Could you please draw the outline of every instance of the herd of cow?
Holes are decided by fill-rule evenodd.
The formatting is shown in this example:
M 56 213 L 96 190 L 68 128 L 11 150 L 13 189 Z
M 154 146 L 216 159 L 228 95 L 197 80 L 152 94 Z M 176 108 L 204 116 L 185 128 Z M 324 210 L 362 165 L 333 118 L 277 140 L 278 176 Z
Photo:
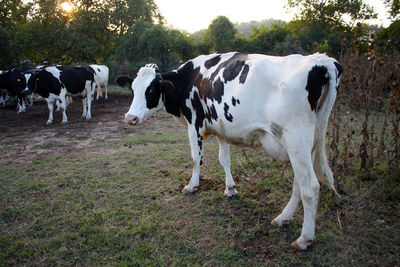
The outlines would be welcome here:
M 281 226 L 291 221 L 301 201 L 304 209 L 304 217 L 301 236 L 291 244 L 298 250 L 305 250 L 315 239 L 315 222 L 320 184 L 324 183 L 336 193 L 333 174 L 328 164 L 325 149 L 325 137 L 329 116 L 334 104 L 343 67 L 334 59 L 322 54 L 316 54 L 307 56 L 295 55 L 280 57 L 233 53 L 205 55 L 190 60 L 177 69 L 166 73 L 161 73 L 155 64 L 149 64 L 140 69 L 135 80 L 124 76 L 120 83 L 129 83 L 135 96 L 129 110 L 125 115 L 125 124 L 138 125 L 151 115 L 162 109 L 178 118 L 187 126 L 193 164 L 192 176 L 188 185 L 183 188 L 183 193 L 192 193 L 198 188 L 200 180 L 200 167 L 203 162 L 203 143 L 209 135 L 217 136 L 219 147 L 219 160 L 225 172 L 226 180 L 225 195 L 230 196 L 237 194 L 234 181 L 230 169 L 230 158 L 229 153 L 231 144 L 252 147 L 262 146 L 269 157 L 291 163 L 294 173 L 292 196 L 280 215 L 271 221 L 272 226 Z M 19 98 L 19 111 L 24 110 L 24 96 L 34 92 L 46 99 L 50 111 L 48 123 L 52 122 L 53 102 L 59 100 L 63 114 L 63 123 L 68 122 L 65 114 L 66 104 L 66 95 L 81 95 L 83 99 L 83 116 L 87 119 L 91 118 L 90 107 L 95 86 L 107 85 L 108 70 L 105 66 L 91 65 L 81 67 L 55 66 L 25 71 L 13 70 L 0 74 L 0 87 L 15 90 Z
M 47 124 L 53 123 L 53 116 L 54 102 L 57 102 L 57 107 L 61 109 L 63 116 L 62 122 L 63 124 L 68 122 L 66 114 L 67 102 L 67 96 L 75 96 L 79 95 L 82 97 L 83 109 L 82 118 L 91 119 L 91 107 L 92 97 L 97 89 L 97 99 L 102 93 L 103 87 L 105 91 L 105 97 L 107 100 L 107 88 L 109 73 L 108 67 L 104 65 L 89 65 L 87 66 L 48 66 L 33 68 L 16 68 L 5 71 L 0 71 L 0 89 L 6 90 L 11 95 L 16 96 L 17 102 L 18 113 L 25 112 L 27 103 L 30 96 L 34 93 L 44 98 L 48 104 L 49 112 L 49 116 Z

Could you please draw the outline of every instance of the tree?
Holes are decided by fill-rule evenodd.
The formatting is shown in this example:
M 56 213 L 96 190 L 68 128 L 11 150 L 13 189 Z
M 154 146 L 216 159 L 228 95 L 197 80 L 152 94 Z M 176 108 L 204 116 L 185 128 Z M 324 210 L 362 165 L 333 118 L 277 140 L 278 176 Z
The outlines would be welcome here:
M 250 38 L 254 43 L 256 47 L 258 53 L 262 53 L 271 54 L 274 50 L 277 43 L 283 43 L 286 39 L 290 32 L 287 27 L 287 23 L 278 21 L 269 26 L 262 26 L 258 28 L 253 28 Z
M 389 11 L 389 13 L 392 19 L 395 20 L 399 19 L 400 11 L 400 0 L 384 0 L 385 5 L 388 7 Z
M 219 52 L 227 52 L 232 50 L 235 37 L 237 30 L 232 22 L 230 22 L 228 18 L 224 16 L 219 16 L 212 21 L 207 30 L 206 34 L 206 38 L 209 43 L 214 51 Z
M 7 69 L 11 67 L 13 63 L 14 59 L 14 52 L 11 46 L 10 39 L 10 35 L 8 31 L 5 27 L 0 26 L 0 69 Z
M 0 26 L 7 28 L 11 28 L 19 24 L 21 24 L 26 23 L 28 15 L 28 13 L 32 6 L 32 3 L 25 1 L 6 0 L 2 0 L 0 3 Z
M 287 0 L 287 4 L 288 8 L 300 10 L 297 15 L 296 13 L 295 20 L 305 21 L 308 24 L 324 24 L 329 28 L 333 26 L 342 29 L 349 29 L 356 25 L 357 22 L 369 20 L 377 17 L 377 15 L 372 7 L 364 3 L 363 0 Z

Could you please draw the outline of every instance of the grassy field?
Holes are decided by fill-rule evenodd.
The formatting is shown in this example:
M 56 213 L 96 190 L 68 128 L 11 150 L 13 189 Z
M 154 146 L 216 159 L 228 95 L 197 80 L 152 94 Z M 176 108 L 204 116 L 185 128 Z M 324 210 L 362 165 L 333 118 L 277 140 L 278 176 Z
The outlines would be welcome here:
M 364 180 L 357 178 L 357 172 L 337 178 L 340 199 L 322 186 L 317 216 L 315 244 L 306 252 L 297 252 L 288 245 L 300 235 L 303 213 L 301 205 L 291 225 L 276 229 L 268 224 L 284 207 L 290 197 L 293 174 L 290 168 L 285 169 L 280 162 L 270 162 L 261 149 L 232 148 L 232 173 L 237 185 L 238 195 L 232 198 L 224 198 L 224 172 L 218 161 L 218 145 L 214 136 L 206 141 L 199 191 L 192 195 L 182 195 L 181 190 L 188 182 L 191 175 L 192 164 L 186 130 L 168 114 L 160 113 L 138 128 L 123 126 L 121 132 L 96 140 L 91 132 L 75 134 L 74 142 L 96 142 L 90 150 L 60 153 L 57 143 L 50 141 L 39 144 L 41 153 L 26 151 L 33 160 L 9 165 L 3 160 L 0 169 L 0 266 L 12 265 L 67 266 L 75 265 L 194 266 L 263 266 L 268 265 L 307 266 L 400 266 L 400 191 L 399 180 L 382 171 L 377 171 L 374 179 Z M 1 143 L 1 153 L 5 160 L 12 152 L 13 145 Z

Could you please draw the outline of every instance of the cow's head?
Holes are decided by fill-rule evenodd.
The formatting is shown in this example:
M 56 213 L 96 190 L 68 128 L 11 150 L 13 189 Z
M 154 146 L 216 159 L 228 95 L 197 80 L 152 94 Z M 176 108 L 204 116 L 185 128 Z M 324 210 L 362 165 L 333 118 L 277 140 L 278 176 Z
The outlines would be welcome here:
M 24 91 L 22 92 L 25 94 L 31 94 L 31 93 L 36 91 L 36 89 L 38 82 L 40 78 L 38 77 L 40 76 L 39 74 L 41 70 L 36 70 L 36 69 L 25 73 L 26 86 Z
M 15 91 L 15 92 L 17 95 L 21 94 L 24 90 L 26 86 L 26 80 L 24 74 L 24 72 L 18 69 L 12 69 L 14 70 L 10 71 L 11 82 Z
M 168 81 L 164 81 L 161 75 L 158 71 L 158 67 L 154 64 L 149 64 L 140 69 L 136 78 L 133 82 L 131 86 L 134 96 L 131 106 L 129 110 L 125 115 L 125 123 L 133 125 L 140 124 L 145 120 L 151 115 L 165 107 L 164 106 L 164 101 L 166 90 L 167 90 L 174 86 Z

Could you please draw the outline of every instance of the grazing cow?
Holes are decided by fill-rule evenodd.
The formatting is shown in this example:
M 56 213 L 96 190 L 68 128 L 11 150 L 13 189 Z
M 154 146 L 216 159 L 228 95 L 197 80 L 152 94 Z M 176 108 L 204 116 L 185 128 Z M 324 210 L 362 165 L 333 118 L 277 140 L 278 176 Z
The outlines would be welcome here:
M 19 68 L 15 68 L 15 69 L 0 72 L 0 89 L 5 89 L 10 95 L 18 97 L 17 98 L 17 104 L 18 112 L 16 113 L 26 112 L 25 97 L 23 93 L 23 92 L 26 86 L 26 79 L 24 73 L 26 69 Z
M 83 109 L 82 117 L 87 119 L 87 120 L 91 118 L 91 107 L 92 95 L 95 89 L 94 70 L 87 66 L 82 67 L 68 66 L 49 66 L 33 72 L 27 75 L 27 87 L 25 90 L 26 93 L 36 93 L 43 97 L 47 101 L 49 110 L 49 118 L 46 124 L 51 124 L 53 120 L 53 116 L 54 100 L 60 100 L 60 105 L 63 115 L 62 123 L 64 124 L 68 122 L 66 114 L 66 96 L 74 96 L 79 95 L 82 97 Z
M 92 64 L 94 65 L 88 65 L 94 70 L 95 74 L 94 77 L 97 87 L 97 93 L 96 100 L 98 100 L 102 93 L 102 88 L 104 88 L 105 94 L 105 98 L 107 101 L 108 97 L 108 87 L 107 89 L 108 84 L 109 70 L 107 66 L 103 65 L 96 65 Z
M 286 162 L 290 161 L 294 172 L 293 191 L 290 200 L 280 215 L 271 221 L 271 225 L 280 226 L 287 223 L 292 219 L 300 200 L 303 202 L 304 218 L 301 236 L 291 245 L 300 250 L 305 250 L 315 238 L 315 220 L 319 190 L 320 186 L 317 177 L 336 192 L 332 172 L 328 165 L 325 150 L 325 134 L 329 116 L 335 100 L 340 76 L 343 70 L 340 64 L 334 59 L 322 54 L 316 54 L 308 56 L 292 55 L 285 57 L 275 57 L 256 54 L 229 53 L 201 56 L 189 61 L 176 70 L 171 72 L 160 74 L 151 66 L 142 67 L 132 85 L 135 96 L 129 110 L 125 115 L 125 123 L 133 125 L 140 124 L 152 114 L 163 108 L 187 124 L 192 157 L 194 162 L 191 180 L 183 190 L 184 194 L 194 192 L 199 183 L 199 174 L 203 159 L 203 141 L 210 135 L 216 135 L 219 143 L 219 160 L 226 174 L 226 182 L 225 195 L 231 196 L 237 193 L 230 169 L 230 144 L 253 147 L 262 146 L 270 157 Z
M 113 81 L 121 87 L 125 87 L 126 86 L 131 87 L 133 80 L 133 79 L 128 76 L 124 75 L 118 75 L 115 79 L 115 81 Z

